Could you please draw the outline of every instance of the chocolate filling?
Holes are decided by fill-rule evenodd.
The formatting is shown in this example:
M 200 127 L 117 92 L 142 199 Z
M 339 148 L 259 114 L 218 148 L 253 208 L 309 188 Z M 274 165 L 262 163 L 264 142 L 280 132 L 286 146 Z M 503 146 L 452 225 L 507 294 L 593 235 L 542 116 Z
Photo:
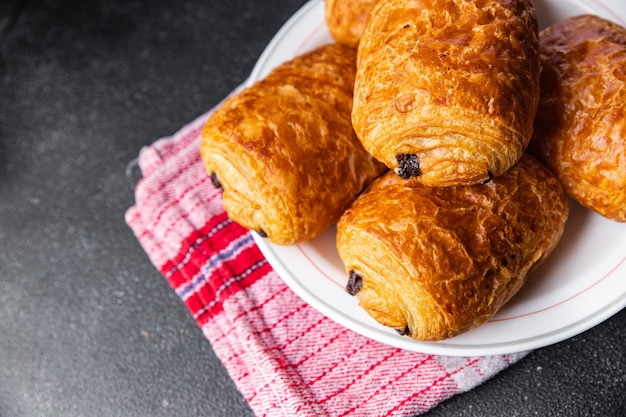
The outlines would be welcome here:
M 416 177 L 421 175 L 420 164 L 418 156 L 411 154 L 399 154 L 395 156 L 399 166 L 396 170 L 395 169 L 396 174 L 402 178 L 407 179 L 412 177 Z
M 211 181 L 214 187 L 221 190 L 222 186 L 217 177 L 217 174 L 214 172 L 212 172 L 210 176 Z
M 396 331 L 399 335 L 403 336 L 407 336 L 411 334 L 409 326 L 408 325 L 403 329 L 396 329 Z
M 268 236 L 266 232 L 262 229 L 260 229 L 256 232 L 263 238 L 267 238 Z
M 357 294 L 361 289 L 363 285 L 362 277 L 359 275 L 354 271 L 350 271 L 348 281 L 346 285 L 346 290 L 349 294 L 353 296 Z
M 488 178 L 479 184 L 483 185 L 489 183 L 494 177 L 493 173 L 489 171 L 488 172 Z

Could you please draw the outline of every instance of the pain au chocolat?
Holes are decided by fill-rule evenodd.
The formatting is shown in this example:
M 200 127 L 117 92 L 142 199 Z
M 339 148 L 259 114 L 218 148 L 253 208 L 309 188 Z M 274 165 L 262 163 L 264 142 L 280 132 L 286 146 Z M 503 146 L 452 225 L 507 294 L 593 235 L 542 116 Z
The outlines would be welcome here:
M 555 172 L 569 195 L 584 206 L 612 220 L 626 222 L 626 28 L 600 17 L 591 15 L 581 15 L 568 18 L 549 26 L 540 33 L 541 60 L 543 65 L 541 81 L 541 96 L 535 123 L 535 132 L 528 149 Z
M 568 214 L 568 203 L 560 183 L 548 169 L 529 155 L 523 154 L 519 161 L 505 173 L 486 184 L 448 187 L 426 187 L 415 178 L 402 179 L 391 171 L 375 180 L 342 216 L 337 226 L 337 247 L 348 276 L 347 292 L 358 297 L 360 306 L 378 322 L 414 339 L 422 341 L 437 341 L 455 336 L 479 325 L 491 318 L 524 285 L 528 273 L 544 261 L 560 240 Z
M 427 186 L 470 185 L 480 183 L 502 174 L 518 160 L 530 140 L 539 94 L 540 67 L 536 10 L 530 0 L 388 0 L 378 2 L 372 10 L 359 43 L 354 102 L 352 121 L 358 137 L 369 152 L 402 177 L 416 177 Z
M 368 19 L 370 12 L 377 0 L 325 0 L 325 20 L 330 33 L 333 39 L 337 42 L 356 48 L 358 44 Z
M 260 234 L 273 243 L 287 245 L 307 240 L 321 233 L 337 220 L 345 209 L 372 180 L 387 169 L 366 152 L 354 133 L 350 119 L 356 60 L 356 50 L 336 43 L 319 47 L 279 66 L 263 79 L 226 100 L 210 117 L 203 128 L 200 150 L 207 171 L 216 186 L 221 187 L 225 210 L 232 219 L 243 226 Z

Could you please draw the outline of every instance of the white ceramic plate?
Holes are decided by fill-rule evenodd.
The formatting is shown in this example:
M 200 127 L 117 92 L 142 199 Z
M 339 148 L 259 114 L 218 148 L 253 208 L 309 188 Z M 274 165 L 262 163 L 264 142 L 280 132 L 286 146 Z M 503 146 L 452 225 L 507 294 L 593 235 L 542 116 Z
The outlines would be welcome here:
M 369 338 L 400 348 L 428 353 L 459 356 L 502 354 L 522 351 L 547 346 L 578 334 L 604 321 L 626 306 L 626 225 L 608 220 L 572 203 L 570 215 L 562 241 L 548 261 L 529 277 L 526 285 L 492 320 L 473 330 L 457 337 L 436 343 L 417 342 L 377 323 L 359 307 L 357 298 L 349 296 L 344 290 L 347 278 L 336 250 L 334 227 L 310 242 L 291 246 L 279 246 L 270 244 L 255 234 L 257 244 L 274 269 L 294 292 L 317 310 L 344 326 Z M 275 66 L 307 50 L 331 41 L 324 20 L 324 0 L 312 0 L 296 13 L 278 32 L 263 53 L 251 75 L 249 83 L 264 77 Z M 626 2 L 619 0 L 535 0 L 541 27 L 568 16 L 583 13 L 594 13 L 626 26 Z

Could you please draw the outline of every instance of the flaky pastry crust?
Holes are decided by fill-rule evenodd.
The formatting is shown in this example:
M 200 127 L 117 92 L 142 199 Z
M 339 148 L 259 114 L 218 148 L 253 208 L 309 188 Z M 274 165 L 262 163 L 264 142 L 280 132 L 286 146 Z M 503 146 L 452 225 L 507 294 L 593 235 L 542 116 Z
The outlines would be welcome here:
M 256 231 L 273 243 L 286 245 L 304 241 L 316 236 L 338 220 L 343 211 L 373 179 L 384 171 L 385 167 L 366 152 L 356 137 L 350 122 L 356 53 L 352 48 L 336 44 L 322 46 L 275 68 L 267 77 L 226 100 L 212 115 L 203 127 L 200 151 L 208 173 L 217 185 L 223 189 L 222 197 L 226 211 L 232 219 L 246 228 Z
M 517 161 L 530 140 L 539 94 L 539 77 L 538 26 L 535 8 L 529 0 L 389 0 L 378 2 L 374 7 L 359 43 L 354 103 L 352 119 L 357 135 L 371 154 L 404 177 L 417 177 L 427 186 L 440 186 L 476 184 L 502 174 Z
M 563 184 L 565 191 L 582 205 L 610 219 L 622 222 L 626 222 L 626 29 L 602 18 L 590 15 L 581 15 L 565 19 L 543 30 L 540 35 L 541 55 L 543 70 L 541 81 L 541 97 L 535 123 L 535 133 L 528 150 L 553 170 Z
M 561 238 L 568 214 L 568 203 L 560 183 L 548 169 L 525 153 L 518 162 L 504 174 L 483 185 L 448 187 L 426 187 L 414 178 L 402 179 L 390 171 L 373 182 L 342 216 L 337 226 L 337 249 L 349 276 L 347 290 L 358 297 L 360 305 L 377 321 L 417 340 L 436 341 L 455 336 L 487 321 L 523 286 L 529 271 L 537 267 L 550 254 Z
M 344 44 L 354 48 L 358 46 L 359 41 L 369 17 L 370 12 L 377 0 L 325 0 L 325 20 L 330 33 L 332 37 L 336 42 Z

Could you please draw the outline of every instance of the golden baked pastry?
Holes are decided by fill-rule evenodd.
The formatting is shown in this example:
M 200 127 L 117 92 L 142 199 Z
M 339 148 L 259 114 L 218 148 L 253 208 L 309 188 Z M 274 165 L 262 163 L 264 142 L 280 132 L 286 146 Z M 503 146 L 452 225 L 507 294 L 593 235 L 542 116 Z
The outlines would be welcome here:
M 455 336 L 487 321 L 522 287 L 528 274 L 548 256 L 561 238 L 568 213 L 568 203 L 560 183 L 548 169 L 529 155 L 523 154 L 519 161 L 505 173 L 486 184 L 454 187 L 426 187 L 415 178 L 402 179 L 390 171 L 374 181 L 343 215 L 337 225 L 337 247 L 348 276 L 347 291 L 358 297 L 360 305 L 377 321 L 417 340 L 436 341 Z
M 533 121 L 539 97 L 539 77 L 538 24 L 535 10 L 530 0 L 423 0 L 419 2 L 407 0 L 388 0 L 379 2 L 374 6 L 358 47 L 357 71 L 352 121 L 357 135 L 369 152 L 403 177 L 419 177 L 420 181 L 429 186 L 467 185 L 480 183 L 502 174 L 518 160 L 532 135 Z
M 330 34 L 335 41 L 356 48 L 370 13 L 370 12 L 377 0 L 325 0 L 325 18 Z
M 543 67 L 541 82 L 541 96 L 535 123 L 535 133 L 528 150 L 553 170 L 570 196 L 584 206 L 610 219 L 622 222 L 626 221 L 626 29 L 602 18 L 590 15 L 581 15 L 563 20 L 543 30 L 540 35 L 541 60 Z
M 356 137 L 350 122 L 356 55 L 353 49 L 336 43 L 317 48 L 277 67 L 267 77 L 228 99 L 213 113 L 203 128 L 200 151 L 208 173 L 216 186 L 221 186 L 225 210 L 232 219 L 246 228 L 256 231 L 273 243 L 288 245 L 312 238 L 337 221 L 344 210 L 370 182 L 384 171 L 385 167 L 366 152 Z

